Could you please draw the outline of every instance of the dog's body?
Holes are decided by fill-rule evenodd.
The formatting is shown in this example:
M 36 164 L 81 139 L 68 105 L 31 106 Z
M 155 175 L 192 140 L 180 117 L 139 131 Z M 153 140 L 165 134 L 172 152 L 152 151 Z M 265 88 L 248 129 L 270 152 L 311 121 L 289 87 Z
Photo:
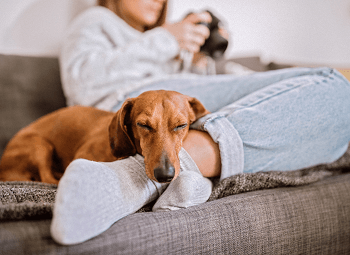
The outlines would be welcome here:
M 116 159 L 113 155 L 109 146 L 108 130 L 108 126 L 115 114 L 88 107 L 75 106 L 61 109 L 44 116 L 18 132 L 8 144 L 3 154 L 0 165 L 0 179 L 8 181 L 16 180 L 21 181 L 40 181 L 50 183 L 57 183 L 64 171 L 71 161 L 78 158 L 83 158 L 96 161 L 112 161 Z
M 149 178 L 161 182 L 168 182 L 179 174 L 179 163 L 178 154 L 192 122 L 208 113 L 202 104 L 197 100 L 173 91 L 148 91 L 136 98 L 128 99 L 117 113 L 108 112 L 89 107 L 76 106 L 64 108 L 42 117 L 17 133 L 8 144 L 3 154 L 0 164 L 0 180 L 7 181 L 40 181 L 50 183 L 58 183 L 66 168 L 74 159 L 81 158 L 97 161 L 108 162 L 128 157 L 138 153 L 145 157 L 146 173 Z

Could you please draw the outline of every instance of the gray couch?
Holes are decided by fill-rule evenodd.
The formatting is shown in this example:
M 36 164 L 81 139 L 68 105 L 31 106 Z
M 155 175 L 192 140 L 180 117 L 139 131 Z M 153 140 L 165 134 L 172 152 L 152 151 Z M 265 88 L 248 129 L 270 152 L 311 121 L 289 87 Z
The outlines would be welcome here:
M 56 186 L 32 182 L 0 182 L 0 254 L 350 254 L 350 149 L 344 156 L 335 163 L 289 172 L 281 172 L 275 171 L 266 173 L 244 174 L 228 178 L 220 182 L 213 178 L 214 189 L 209 201 L 201 205 L 176 211 L 154 213 L 150 211 L 151 205 L 142 208 L 139 212 L 123 218 L 102 234 L 82 244 L 73 246 L 60 246 L 51 239 L 49 230 L 56 190 Z M 9 139 L 21 128 L 44 114 L 65 106 L 65 101 L 60 85 L 58 62 L 56 58 L 31 57 L 0 55 L 0 155 Z

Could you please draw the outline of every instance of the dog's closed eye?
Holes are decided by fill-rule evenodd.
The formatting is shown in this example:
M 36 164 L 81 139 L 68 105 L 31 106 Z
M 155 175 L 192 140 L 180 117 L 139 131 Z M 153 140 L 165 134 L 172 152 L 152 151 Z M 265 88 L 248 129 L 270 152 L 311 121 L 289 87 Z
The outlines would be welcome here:
M 152 131 L 153 129 L 152 127 L 146 124 L 138 123 L 137 122 L 137 126 L 138 126 L 148 131 Z M 174 128 L 174 131 L 178 131 L 187 127 L 188 124 L 186 123 L 179 125 Z
M 173 131 L 178 131 L 183 129 L 187 127 L 188 124 L 186 123 L 179 125 L 173 129 L 175 130 Z
M 154 129 L 148 125 L 147 124 L 137 123 L 137 127 L 138 126 L 148 131 L 152 131 Z

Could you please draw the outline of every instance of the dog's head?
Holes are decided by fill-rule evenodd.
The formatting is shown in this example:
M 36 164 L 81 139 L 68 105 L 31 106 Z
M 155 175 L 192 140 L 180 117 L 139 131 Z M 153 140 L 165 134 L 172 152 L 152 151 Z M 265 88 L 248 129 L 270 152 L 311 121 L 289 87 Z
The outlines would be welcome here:
M 148 91 L 135 98 L 126 100 L 119 111 L 115 115 L 110 125 L 109 130 L 110 144 L 114 155 L 119 159 L 134 155 L 138 153 L 144 156 L 145 160 L 146 174 L 151 179 L 160 182 L 168 182 L 177 177 L 180 170 L 180 164 L 178 155 L 191 124 L 199 118 L 209 113 L 201 103 L 197 99 L 172 91 L 158 90 L 156 91 Z

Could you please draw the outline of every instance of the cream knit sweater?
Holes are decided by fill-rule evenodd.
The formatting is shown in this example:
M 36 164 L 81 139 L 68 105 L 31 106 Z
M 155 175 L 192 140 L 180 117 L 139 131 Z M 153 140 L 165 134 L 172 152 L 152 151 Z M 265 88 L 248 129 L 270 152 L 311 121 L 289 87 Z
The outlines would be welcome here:
M 87 105 L 106 110 L 110 110 L 121 101 L 125 100 L 126 94 L 157 80 L 167 79 L 179 71 L 180 63 L 173 58 L 179 54 L 180 49 L 175 37 L 166 30 L 160 27 L 142 33 L 136 30 L 108 9 L 103 7 L 93 7 L 78 16 L 73 22 L 64 40 L 60 57 L 61 77 L 68 105 Z

